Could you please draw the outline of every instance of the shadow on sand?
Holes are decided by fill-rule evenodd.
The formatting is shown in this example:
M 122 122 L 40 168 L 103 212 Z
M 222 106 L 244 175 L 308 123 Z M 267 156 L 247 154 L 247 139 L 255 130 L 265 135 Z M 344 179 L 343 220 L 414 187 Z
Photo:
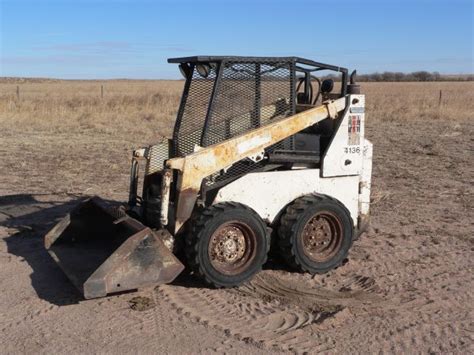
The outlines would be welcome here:
M 83 296 L 73 285 L 47 252 L 44 246 L 44 235 L 69 212 L 76 206 L 88 198 L 90 196 L 66 195 L 41 195 L 19 194 L 17 195 L 0 196 L 0 226 L 12 229 L 12 234 L 5 238 L 8 252 L 24 259 L 32 269 L 31 278 L 32 285 L 39 297 L 55 305 L 62 305 L 75 304 L 84 300 Z M 185 270 L 177 278 L 172 284 L 194 288 L 207 288 L 208 286 Z M 265 268 L 274 270 L 282 268 L 283 263 L 271 253 Z M 105 201 L 113 205 L 118 203 L 115 201 Z M 182 255 L 177 256 L 184 262 Z
M 32 285 L 39 297 L 55 305 L 65 305 L 77 303 L 83 299 L 79 292 L 70 282 L 50 256 L 44 247 L 43 237 L 49 230 L 75 206 L 87 198 L 73 195 L 62 196 L 47 195 L 17 194 L 19 195 L 0 196 L 0 225 L 10 229 L 14 232 L 4 239 L 8 252 L 24 259 L 32 269 L 31 278 Z

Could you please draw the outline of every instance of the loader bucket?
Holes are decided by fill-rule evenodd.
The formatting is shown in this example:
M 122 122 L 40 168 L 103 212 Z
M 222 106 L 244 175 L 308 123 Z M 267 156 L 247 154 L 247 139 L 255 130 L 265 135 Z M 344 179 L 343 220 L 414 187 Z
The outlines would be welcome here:
M 50 231 L 45 237 L 45 247 L 75 286 L 81 291 L 86 299 L 102 297 L 112 293 L 171 282 L 185 268 L 181 263 L 164 244 L 161 238 L 170 232 L 166 230 L 153 231 L 137 220 L 130 217 L 120 210 L 111 208 L 104 201 L 97 197 L 93 197 L 80 204 L 55 226 Z

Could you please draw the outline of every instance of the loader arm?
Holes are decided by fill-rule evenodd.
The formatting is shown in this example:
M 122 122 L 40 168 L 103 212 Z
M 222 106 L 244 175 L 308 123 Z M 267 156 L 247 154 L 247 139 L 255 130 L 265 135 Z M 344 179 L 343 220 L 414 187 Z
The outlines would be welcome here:
M 184 157 L 169 159 L 166 163 L 166 168 L 178 170 L 178 178 L 177 187 L 178 193 L 174 233 L 177 233 L 190 216 L 194 208 L 203 179 L 247 157 L 257 154 L 266 148 L 295 134 L 329 117 L 335 120 L 338 112 L 343 111 L 346 105 L 346 98 L 343 97 L 334 101 L 329 101 L 320 106 L 310 109 L 281 120 L 253 130 L 249 132 L 199 150 Z

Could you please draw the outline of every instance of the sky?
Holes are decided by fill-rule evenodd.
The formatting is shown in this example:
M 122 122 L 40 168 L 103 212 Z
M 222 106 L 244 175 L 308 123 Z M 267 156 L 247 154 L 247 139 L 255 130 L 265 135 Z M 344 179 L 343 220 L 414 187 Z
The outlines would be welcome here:
M 0 0 L 0 76 L 43 77 L 78 79 L 134 78 L 141 79 L 176 79 L 181 77 L 176 65 L 167 63 L 166 58 L 202 55 L 298 56 L 367 73 L 389 71 L 411 72 L 420 70 L 435 71 L 446 74 L 474 73 L 473 54 L 473 0 L 338 0 L 273 0 L 228 0 L 180 0 L 176 1 L 120 0 Z

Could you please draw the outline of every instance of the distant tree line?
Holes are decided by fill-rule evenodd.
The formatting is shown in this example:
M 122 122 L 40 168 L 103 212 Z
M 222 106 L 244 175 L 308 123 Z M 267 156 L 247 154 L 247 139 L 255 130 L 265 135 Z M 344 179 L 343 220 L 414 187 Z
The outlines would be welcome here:
M 474 74 L 458 75 L 450 75 L 440 74 L 439 72 L 418 71 L 409 73 L 397 72 L 384 72 L 380 73 L 378 72 L 370 74 L 357 74 L 356 81 L 361 82 L 417 82 L 440 81 L 474 81 Z M 335 80 L 340 80 L 341 77 L 331 74 L 326 77 L 331 78 Z
M 366 74 L 358 75 L 358 81 L 370 81 L 379 82 L 388 81 L 392 82 L 415 81 L 423 82 L 428 81 L 474 81 L 474 75 L 443 75 L 438 72 L 417 71 L 409 73 L 397 72 L 384 72 L 380 73 Z

